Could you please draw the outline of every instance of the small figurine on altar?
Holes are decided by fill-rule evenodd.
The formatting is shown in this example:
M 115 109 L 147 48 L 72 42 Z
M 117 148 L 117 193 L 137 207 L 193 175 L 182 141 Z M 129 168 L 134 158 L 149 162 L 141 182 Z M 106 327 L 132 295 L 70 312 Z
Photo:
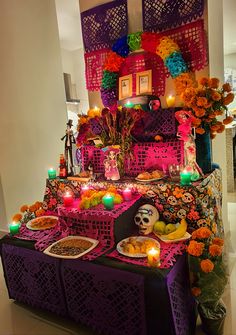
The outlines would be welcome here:
M 121 179 L 120 178 L 120 176 L 118 167 L 117 156 L 120 152 L 120 150 L 115 146 L 111 146 L 103 149 L 101 150 L 105 151 L 106 157 L 104 161 L 105 172 L 105 176 L 107 180 L 113 180 L 113 181 Z
M 149 110 L 152 112 L 157 112 L 161 107 L 161 102 L 159 97 L 155 96 L 150 96 L 149 99 Z
M 196 180 L 199 178 L 199 174 L 203 175 L 201 168 L 198 165 L 196 161 L 196 150 L 195 139 L 192 133 L 192 127 L 193 129 L 192 123 L 195 119 L 195 118 L 191 112 L 192 111 L 180 110 L 175 113 L 176 118 L 179 123 L 177 130 L 177 135 L 181 141 L 182 139 L 184 143 L 184 162 L 186 169 L 192 173 L 192 177 L 191 178 L 192 180 Z
M 72 126 L 73 120 L 69 119 L 67 123 L 66 134 L 60 139 L 63 140 L 65 139 L 65 158 L 67 166 L 68 168 L 69 164 L 68 157 L 69 155 L 70 163 L 70 174 L 73 175 L 74 175 L 74 166 L 72 154 L 72 147 L 76 142 L 73 133 Z

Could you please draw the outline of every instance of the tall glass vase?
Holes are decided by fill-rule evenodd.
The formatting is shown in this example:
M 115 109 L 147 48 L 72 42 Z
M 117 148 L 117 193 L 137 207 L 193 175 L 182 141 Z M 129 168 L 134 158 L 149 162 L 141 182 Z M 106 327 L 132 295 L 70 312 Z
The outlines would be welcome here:
M 211 133 L 207 132 L 201 135 L 200 134 L 196 134 L 196 140 L 195 138 L 196 148 L 196 159 L 198 164 L 201 168 L 203 172 L 204 173 L 208 173 L 212 171 L 212 150 L 211 143 L 210 134 Z

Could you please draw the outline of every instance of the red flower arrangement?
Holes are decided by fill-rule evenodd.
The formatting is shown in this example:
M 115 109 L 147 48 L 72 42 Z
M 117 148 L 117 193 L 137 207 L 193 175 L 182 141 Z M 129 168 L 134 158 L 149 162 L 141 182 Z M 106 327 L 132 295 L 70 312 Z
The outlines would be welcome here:
M 184 91 L 182 91 L 181 98 L 187 108 L 190 108 L 195 118 L 193 125 L 196 129 L 196 133 L 200 134 L 204 134 L 205 132 L 209 132 L 212 139 L 216 136 L 217 133 L 222 133 L 224 130 L 226 125 L 232 122 L 233 118 L 228 114 L 228 110 L 227 105 L 231 103 L 234 99 L 234 95 L 231 91 L 232 89 L 228 83 L 223 84 L 220 89 L 218 78 L 208 78 L 202 77 L 199 81 L 198 87 L 192 87 L 188 88 Z M 225 116 L 224 121 L 220 121 L 216 118 L 219 116 Z

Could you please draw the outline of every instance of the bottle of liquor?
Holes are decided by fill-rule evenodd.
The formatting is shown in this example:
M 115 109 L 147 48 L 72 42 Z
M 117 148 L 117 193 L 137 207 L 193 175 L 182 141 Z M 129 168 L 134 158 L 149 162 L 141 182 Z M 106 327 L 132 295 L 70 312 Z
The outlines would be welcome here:
M 59 170 L 59 177 L 62 178 L 66 178 L 67 176 L 67 166 L 65 158 L 63 154 L 60 154 Z

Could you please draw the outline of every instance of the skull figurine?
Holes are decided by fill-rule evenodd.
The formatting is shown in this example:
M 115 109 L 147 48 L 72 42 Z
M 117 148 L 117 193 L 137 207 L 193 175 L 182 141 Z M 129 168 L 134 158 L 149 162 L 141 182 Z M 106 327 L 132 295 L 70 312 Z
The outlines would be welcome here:
M 154 223 L 159 220 L 159 213 L 155 206 L 148 204 L 144 204 L 146 205 L 142 205 L 138 210 L 134 218 L 135 224 L 139 226 L 139 233 L 145 235 L 150 234 L 153 230 Z

